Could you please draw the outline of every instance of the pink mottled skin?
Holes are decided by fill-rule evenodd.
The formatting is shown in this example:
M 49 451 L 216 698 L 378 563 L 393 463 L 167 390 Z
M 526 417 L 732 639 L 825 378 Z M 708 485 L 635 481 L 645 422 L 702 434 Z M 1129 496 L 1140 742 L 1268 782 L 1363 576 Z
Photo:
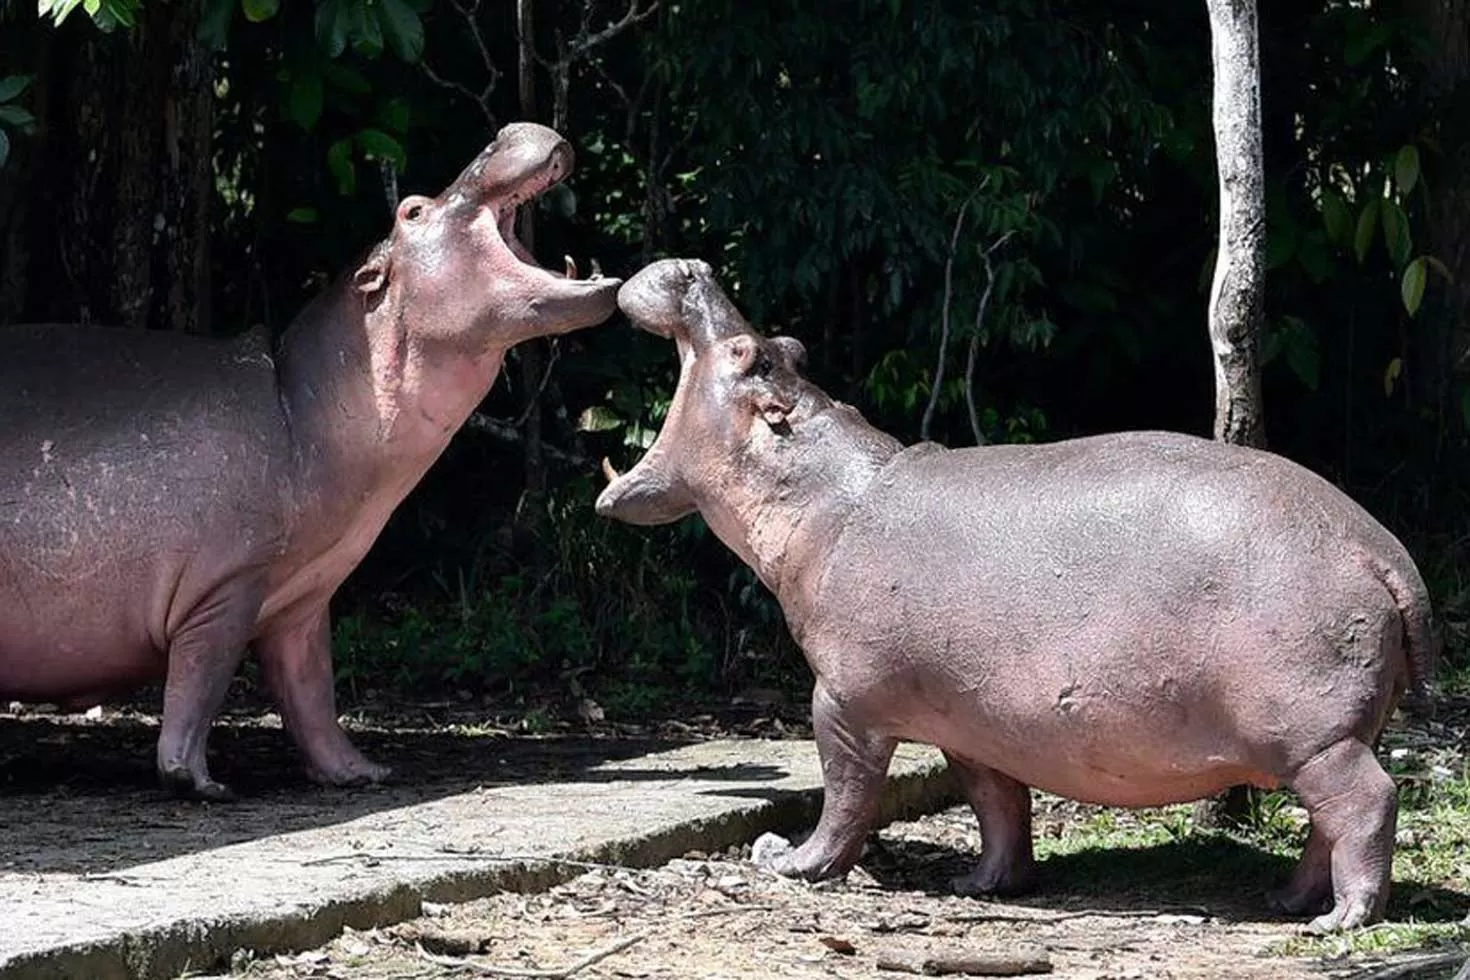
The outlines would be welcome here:
M 553 130 L 530 124 L 509 124 L 440 196 L 403 199 L 388 239 L 305 309 L 274 346 L 258 331 L 229 342 L 149 332 L 43 324 L 0 331 L 0 698 L 92 704 L 161 677 L 166 684 L 156 766 L 165 785 L 183 794 L 219 800 L 230 795 L 207 771 L 206 739 L 237 667 L 251 646 L 312 780 L 340 785 L 379 781 L 389 772 L 354 748 L 336 719 L 328 600 L 370 547 L 390 515 L 492 386 L 507 348 L 524 339 L 591 326 L 612 315 L 618 280 L 567 278 L 536 266 L 513 235 L 517 210 L 572 171 L 573 151 Z
M 1347 496 L 1311 472 L 1274 454 L 1164 432 L 1131 432 L 1037 445 L 949 450 L 933 444 L 904 447 L 801 377 L 802 346 L 791 338 L 764 338 L 752 331 L 700 261 L 670 260 L 648 266 L 621 288 L 618 304 L 637 325 L 678 343 L 680 381 L 663 429 L 636 468 L 613 478 L 596 503 L 600 514 L 639 524 L 663 524 L 695 511 L 773 590 L 816 676 L 812 715 L 827 791 L 819 824 L 802 846 L 762 848 L 756 858 L 784 874 L 816 879 L 844 873 L 859 859 L 897 740 L 928 742 L 942 749 L 980 823 L 984 846 L 976 869 L 953 884 L 964 894 L 1024 889 L 1033 876 L 1029 786 L 1096 804 L 1138 807 L 1199 799 L 1238 784 L 1294 789 L 1312 818 L 1302 862 L 1271 902 L 1292 914 L 1316 914 L 1311 930 L 1354 927 L 1381 917 L 1388 894 L 1397 802 L 1395 786 L 1371 748 L 1403 693 L 1425 703 L 1437 644 L 1425 585 L 1402 545 Z

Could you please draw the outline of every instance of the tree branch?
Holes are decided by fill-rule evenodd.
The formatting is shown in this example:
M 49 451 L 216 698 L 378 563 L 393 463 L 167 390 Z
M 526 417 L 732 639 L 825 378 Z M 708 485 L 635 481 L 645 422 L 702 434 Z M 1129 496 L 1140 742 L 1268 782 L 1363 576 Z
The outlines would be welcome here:
M 995 282 L 991 255 L 1016 233 L 1012 230 L 1007 232 L 980 253 L 986 277 L 986 285 L 979 302 L 967 359 L 964 389 L 970 425 L 977 445 L 986 445 L 986 440 L 981 428 L 975 403 L 973 382 L 984 320 Z
M 956 216 L 945 265 L 943 297 L 941 315 L 941 332 L 936 365 L 929 399 L 921 420 L 920 439 L 929 442 L 932 421 L 944 380 L 950 331 L 950 311 L 952 300 L 953 265 L 962 228 L 970 206 L 976 197 L 989 184 L 989 175 L 965 198 Z

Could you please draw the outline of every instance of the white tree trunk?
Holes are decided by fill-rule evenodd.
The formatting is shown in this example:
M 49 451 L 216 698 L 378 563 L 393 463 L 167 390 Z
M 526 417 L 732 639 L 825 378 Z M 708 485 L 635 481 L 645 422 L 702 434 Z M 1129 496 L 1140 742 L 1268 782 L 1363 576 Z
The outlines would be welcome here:
M 1213 117 L 1219 185 L 1219 242 L 1208 313 L 1216 382 L 1215 438 L 1229 442 L 1257 446 L 1264 444 L 1259 358 L 1262 327 L 1265 260 L 1265 209 L 1256 0 L 1206 0 L 1210 18 L 1214 74 Z

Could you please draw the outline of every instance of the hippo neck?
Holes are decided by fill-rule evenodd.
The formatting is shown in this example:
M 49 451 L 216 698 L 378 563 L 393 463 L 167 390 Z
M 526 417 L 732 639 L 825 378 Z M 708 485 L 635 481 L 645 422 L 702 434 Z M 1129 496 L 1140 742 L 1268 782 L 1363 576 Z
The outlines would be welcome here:
M 493 349 L 477 357 L 463 354 L 433 359 L 415 344 L 396 297 L 387 295 L 374 311 L 368 311 L 348 279 L 335 283 L 303 312 L 280 339 L 277 360 L 283 404 L 302 475 L 310 484 L 330 480 L 333 499 L 346 500 L 382 493 L 401 499 L 447 446 L 451 437 L 485 396 L 497 374 L 505 352 Z
M 763 450 L 737 464 L 727 490 L 719 495 L 720 502 L 706 512 L 706 519 L 719 536 L 749 564 L 781 603 L 793 632 L 796 636 L 830 553 L 850 515 L 860 505 L 873 478 L 902 447 L 898 441 L 869 425 L 855 409 L 839 403 L 793 423 L 788 435 L 761 434 L 774 440 Z

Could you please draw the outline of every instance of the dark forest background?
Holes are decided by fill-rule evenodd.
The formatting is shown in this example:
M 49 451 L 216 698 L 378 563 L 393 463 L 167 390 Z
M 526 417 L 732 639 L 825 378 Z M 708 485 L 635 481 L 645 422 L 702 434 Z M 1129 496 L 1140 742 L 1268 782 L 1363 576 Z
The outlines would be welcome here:
M 843 3 L 764 0 L 293 0 L 49 0 L 0 3 L 0 322 L 63 320 L 226 335 L 260 322 L 280 330 L 312 294 L 388 230 L 396 195 L 439 191 L 506 121 L 531 117 L 559 128 L 578 148 L 578 173 L 539 212 L 536 249 L 549 265 L 567 253 L 624 276 L 658 255 L 700 256 L 713 263 L 754 322 L 804 339 L 815 380 L 905 440 L 918 439 L 939 358 L 947 364 L 929 435 L 945 443 L 1040 441 L 1134 427 L 1209 434 L 1215 400 L 1205 318 L 1217 220 L 1206 5 L 1168 0 L 852 0 Z M 1432 586 L 1454 658 L 1464 658 L 1470 514 L 1470 0 L 1272 0 L 1260 9 L 1268 237 L 1265 403 L 1268 445 L 1335 480 L 1407 542 Z M 401 509 L 337 599 L 337 664 L 347 690 L 462 691 L 499 697 L 595 697 L 612 712 L 638 713 L 667 698 L 785 684 L 805 671 L 769 596 L 695 519 L 650 532 L 598 520 L 592 510 L 602 455 L 625 469 L 651 440 L 673 386 L 673 351 L 617 318 L 607 326 L 523 349 L 471 424 Z

